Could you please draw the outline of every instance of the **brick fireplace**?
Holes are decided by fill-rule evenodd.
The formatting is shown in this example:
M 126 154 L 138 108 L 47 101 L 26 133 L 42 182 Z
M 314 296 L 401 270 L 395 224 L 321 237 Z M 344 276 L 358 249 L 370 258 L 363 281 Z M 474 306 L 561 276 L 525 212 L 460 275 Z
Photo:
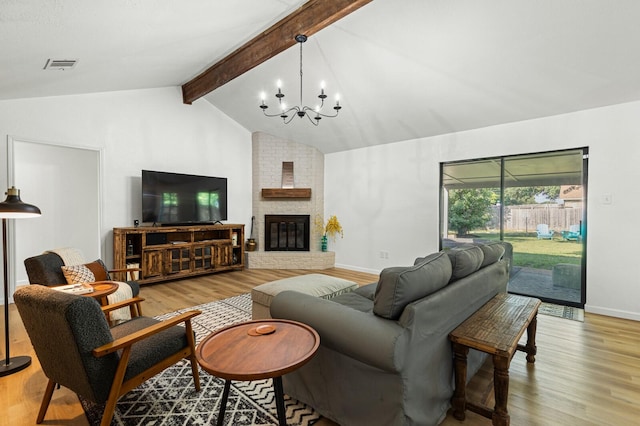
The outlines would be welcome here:
M 260 132 L 252 133 L 252 184 L 253 188 L 252 213 L 255 219 L 253 235 L 257 243 L 257 251 L 246 252 L 246 266 L 251 269 L 325 269 L 334 267 L 336 255 L 332 252 L 322 252 L 320 248 L 320 235 L 313 231 L 316 216 L 322 217 L 324 210 L 324 154 L 312 147 L 285 140 Z M 308 233 L 308 250 L 271 250 L 274 241 L 267 241 L 265 229 L 272 230 L 272 225 L 266 226 L 266 216 L 285 216 L 293 215 L 309 217 L 309 223 L 305 226 Z M 311 195 L 302 197 L 279 197 L 266 198 L 262 196 L 262 188 L 282 188 L 282 162 L 294 162 L 294 188 L 311 188 Z M 267 242 L 271 249 L 266 249 Z M 278 229 L 282 226 L 279 221 Z

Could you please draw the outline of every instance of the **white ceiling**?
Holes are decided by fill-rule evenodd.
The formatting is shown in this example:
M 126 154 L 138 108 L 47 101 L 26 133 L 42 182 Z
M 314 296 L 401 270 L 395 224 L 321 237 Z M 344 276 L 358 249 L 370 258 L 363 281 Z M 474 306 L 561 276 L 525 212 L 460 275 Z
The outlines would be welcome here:
M 318 127 L 296 117 L 288 126 L 276 118 L 265 118 L 258 107 L 261 90 L 272 96 L 279 77 L 290 105 L 299 98 L 299 46 L 293 47 L 195 102 L 209 102 L 251 131 L 260 131 L 314 146 L 327 153 L 541 117 L 640 99 L 640 0 L 375 0 L 309 38 L 304 45 L 304 102 L 313 107 L 320 80 L 325 80 L 330 102 L 334 93 L 339 91 L 343 108 L 338 118 L 322 120 Z M 300 0 L 153 0 L 0 0 L 0 100 L 182 85 L 304 3 Z M 47 59 L 79 59 L 74 70 L 60 71 L 42 70 Z

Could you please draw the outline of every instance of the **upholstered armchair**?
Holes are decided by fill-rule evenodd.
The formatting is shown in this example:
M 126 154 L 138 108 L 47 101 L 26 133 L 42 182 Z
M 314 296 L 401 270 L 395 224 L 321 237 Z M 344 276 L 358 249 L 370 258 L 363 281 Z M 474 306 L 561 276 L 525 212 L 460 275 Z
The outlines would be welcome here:
M 23 322 L 45 375 L 49 379 L 36 420 L 38 424 L 43 421 L 56 384 L 65 386 L 84 398 L 100 404 L 105 404 L 101 425 L 110 425 L 118 398 L 168 367 L 185 358 L 190 360 L 196 390 L 200 390 L 200 385 L 195 350 L 195 340 L 190 320 L 201 312 L 189 311 L 162 322 L 149 317 L 138 317 L 110 328 L 103 312 L 131 303 L 126 301 L 102 307 L 93 298 L 61 292 L 38 284 L 18 288 L 14 294 L 14 299 Z M 185 326 L 177 326 L 183 322 Z
M 52 286 L 68 284 L 67 280 L 62 269 L 65 263 L 59 255 L 53 252 L 46 252 L 46 253 L 25 259 L 24 263 L 30 284 L 39 284 L 47 286 Z M 127 282 L 130 286 L 134 297 L 138 295 L 140 290 L 139 286 L 134 277 L 134 273 L 139 269 L 113 270 L 108 270 L 104 263 L 100 259 L 86 264 L 94 275 L 96 281 L 111 280 L 110 273 L 123 272 L 127 271 L 129 280 Z
M 81 282 L 111 281 L 110 273 L 126 272 L 129 279 L 126 283 L 130 288 L 130 293 L 120 290 L 114 295 L 109 297 L 111 303 L 138 296 L 140 291 L 139 284 L 135 281 L 134 273 L 140 269 L 108 270 L 100 258 L 91 262 L 68 266 L 60 255 L 54 252 L 44 252 L 46 253 L 25 259 L 24 264 L 30 283 L 48 286 L 56 286 L 66 284 L 73 284 Z M 117 321 L 131 319 L 125 311 L 114 311 L 110 318 Z M 138 315 L 142 314 L 141 306 L 139 302 L 130 310 Z M 66 278 L 73 277 L 73 282 Z

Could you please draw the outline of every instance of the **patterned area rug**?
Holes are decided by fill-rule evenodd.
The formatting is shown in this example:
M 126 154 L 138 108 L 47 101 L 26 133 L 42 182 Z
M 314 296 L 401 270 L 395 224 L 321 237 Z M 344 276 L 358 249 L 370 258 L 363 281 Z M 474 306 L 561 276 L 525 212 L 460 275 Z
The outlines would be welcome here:
M 160 426 L 216 424 L 225 381 L 200 370 L 201 392 L 195 391 L 189 363 L 184 360 L 154 377 L 120 398 L 111 426 L 149 425 Z M 278 424 L 272 381 L 268 379 L 248 382 L 232 382 L 224 420 L 224 425 L 274 425 Z M 225 326 L 251 320 L 251 299 L 249 293 L 238 296 L 170 313 L 156 318 L 165 319 L 189 310 L 197 309 L 203 313 L 192 320 L 197 343 L 212 332 Z M 285 405 L 288 425 L 306 426 L 314 424 L 320 417 L 313 409 L 285 395 Z M 90 424 L 94 426 L 99 425 L 104 407 L 79 398 Z
M 539 313 L 541 314 L 559 317 L 584 322 L 584 310 L 578 308 L 547 303 L 543 302 L 539 309 Z

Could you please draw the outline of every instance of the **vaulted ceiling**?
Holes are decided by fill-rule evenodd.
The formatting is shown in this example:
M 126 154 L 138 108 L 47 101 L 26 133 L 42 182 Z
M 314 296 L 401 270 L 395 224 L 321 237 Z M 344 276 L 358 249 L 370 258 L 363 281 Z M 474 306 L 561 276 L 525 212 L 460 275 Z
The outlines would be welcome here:
M 334 93 L 339 93 L 343 107 L 338 118 L 322 120 L 318 127 L 296 117 L 287 126 L 278 118 L 265 118 L 260 109 L 260 92 L 266 92 L 273 112 L 276 79 L 280 79 L 290 106 L 300 97 L 299 47 L 294 45 L 194 102 L 209 102 L 250 131 L 262 131 L 332 152 L 507 123 L 631 101 L 640 100 L 640 55 L 636 55 L 640 39 L 640 2 L 633 0 L 508 0 L 374 0 L 309 37 L 303 48 L 303 103 L 314 106 L 320 81 L 325 81 L 330 104 Z M 0 0 L 0 100 L 174 86 L 181 86 L 305 4 L 304 0 L 191 0 L 187 2 L 132 0 Z M 76 67 L 65 71 L 42 70 L 48 59 L 78 59 Z

